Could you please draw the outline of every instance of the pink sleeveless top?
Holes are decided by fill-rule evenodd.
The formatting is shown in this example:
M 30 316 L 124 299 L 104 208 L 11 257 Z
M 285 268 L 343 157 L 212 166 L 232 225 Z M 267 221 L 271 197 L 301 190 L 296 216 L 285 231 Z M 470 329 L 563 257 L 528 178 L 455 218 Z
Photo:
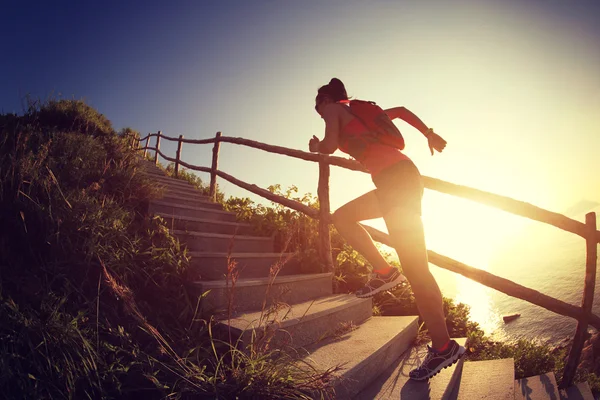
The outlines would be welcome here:
M 411 159 L 407 156 L 397 149 L 377 142 L 373 142 L 366 140 L 366 148 L 361 158 L 357 160 L 368 169 L 373 178 L 382 171 L 400 161 Z M 369 132 L 359 119 L 355 118 L 342 128 L 340 133 L 339 148 L 344 153 L 349 154 L 349 139 L 354 138 L 361 141 L 360 136 Z

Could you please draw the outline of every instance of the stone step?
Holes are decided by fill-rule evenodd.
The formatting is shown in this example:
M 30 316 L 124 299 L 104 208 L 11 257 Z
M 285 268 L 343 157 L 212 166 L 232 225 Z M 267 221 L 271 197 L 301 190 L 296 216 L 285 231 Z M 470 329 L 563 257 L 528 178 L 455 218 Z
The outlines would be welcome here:
M 141 163 L 140 166 L 145 169 L 156 169 L 160 170 L 160 168 L 153 162 L 146 161 L 146 162 Z
M 305 272 L 299 264 L 297 260 L 293 259 L 293 254 L 285 253 L 226 253 L 188 252 L 191 257 L 190 264 L 192 271 L 192 279 L 213 280 L 219 280 L 227 276 L 230 261 L 235 261 L 236 269 L 239 274 L 239 278 L 258 278 L 272 276 L 271 270 L 278 265 L 282 265 L 278 275 L 293 275 Z
M 236 222 L 236 214 L 234 213 L 216 209 L 197 206 L 176 205 L 160 200 L 151 200 L 149 207 L 149 212 L 154 214 L 158 213 L 190 217 L 212 220 L 232 222 Z
M 299 348 L 317 342 L 334 335 L 343 330 L 361 323 L 372 316 L 372 299 L 360 299 L 351 294 L 339 294 L 319 298 L 292 305 L 277 305 L 272 308 L 253 312 L 243 313 L 233 318 L 221 321 L 228 333 L 230 331 L 235 338 L 241 337 L 241 341 L 245 344 L 249 344 L 253 336 L 261 340 L 266 331 L 272 348 L 290 347 Z
M 164 202 L 168 202 L 174 205 L 199 206 L 199 207 L 217 209 L 221 210 L 224 208 L 221 204 L 213 202 L 209 200 L 205 197 L 191 198 L 183 196 L 179 196 L 170 192 L 165 192 L 165 194 L 160 200 Z
M 434 400 L 445 400 L 449 399 L 456 384 L 460 378 L 462 367 L 463 359 L 439 372 L 436 376 L 428 381 L 421 382 L 410 380 L 409 375 L 410 371 L 419 367 L 427 353 L 427 348 L 424 344 L 420 346 L 413 346 L 399 357 L 382 373 L 354 398 L 354 400 L 389 399 Z M 460 345 L 465 346 L 466 338 L 457 338 L 456 340 Z
M 200 190 L 196 188 L 192 187 L 187 188 L 180 186 L 175 186 L 167 184 L 164 184 L 156 182 L 157 186 L 161 189 L 166 193 L 173 194 L 181 197 L 186 196 L 192 197 L 196 197 L 200 196 L 210 201 L 210 197 L 206 195 Z
M 155 165 L 151 164 L 146 164 L 148 165 L 143 164 L 142 163 L 141 168 L 144 172 L 160 172 L 164 173 L 164 170 L 163 170 Z
M 560 390 L 560 400 L 594 400 L 594 397 L 589 386 L 587 382 L 581 382 L 577 383 L 566 389 Z
M 210 197 L 204 194 L 199 190 L 193 189 L 195 190 L 183 190 L 173 189 L 166 187 L 162 186 L 163 192 L 163 196 L 169 196 L 173 197 L 173 196 L 184 199 L 189 200 L 197 200 L 201 201 L 214 203 Z
M 175 178 L 167 176 L 163 176 L 156 174 L 152 176 L 153 180 L 162 185 L 179 188 L 186 189 L 197 190 L 197 188 L 188 181 Z
M 190 217 L 181 216 L 165 213 L 158 212 L 154 214 L 161 216 L 166 221 L 169 228 L 173 230 L 180 230 L 194 232 L 203 232 L 225 234 L 252 235 L 254 231 L 253 227 L 249 224 L 235 222 L 219 221 Z
M 201 281 L 196 283 L 201 292 L 210 291 L 203 300 L 202 305 L 203 312 L 214 314 L 227 310 L 230 298 L 233 313 L 263 309 L 263 305 L 268 306 L 277 303 L 297 304 L 312 299 L 332 295 L 332 273 L 320 273 L 318 274 L 310 274 L 269 277 L 249 279 L 238 279 L 234 286 L 225 280 L 213 281 Z
M 457 399 L 462 400 L 484 399 L 489 400 L 514 400 L 515 396 L 514 361 L 512 358 L 485 361 L 465 362 L 463 366 L 462 375 L 459 384 Z
M 152 169 L 147 167 L 143 167 L 140 171 L 147 175 L 151 178 L 158 177 L 165 177 L 167 176 L 165 172 L 159 169 L 160 168 Z
M 239 253 L 250 252 L 271 253 L 275 250 L 272 237 L 249 236 L 221 234 L 198 232 L 189 232 L 178 230 L 171 231 L 181 242 L 185 244 L 190 251 L 205 252 L 232 252 Z
M 534 376 L 520 379 L 515 381 L 514 391 L 515 395 L 515 400 L 558 400 L 560 395 L 554 373 L 550 372 L 542 375 Z
M 352 399 L 356 395 L 385 370 L 403 353 L 409 348 L 417 335 L 418 327 L 418 316 L 387 316 L 385 317 L 373 317 L 352 331 L 328 339 L 306 348 L 308 354 L 303 360 L 321 371 L 338 366 L 342 368 L 334 380 L 335 398 L 342 400 Z M 392 399 L 393 397 L 382 397 Z

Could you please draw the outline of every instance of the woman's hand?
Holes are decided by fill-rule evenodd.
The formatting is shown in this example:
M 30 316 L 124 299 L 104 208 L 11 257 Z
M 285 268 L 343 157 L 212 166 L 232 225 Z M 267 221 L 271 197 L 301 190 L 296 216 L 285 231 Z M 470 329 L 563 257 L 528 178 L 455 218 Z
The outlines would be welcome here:
M 427 136 L 428 143 L 430 151 L 432 156 L 434 155 L 434 150 L 435 150 L 441 153 L 444 149 L 446 147 L 447 141 L 445 140 L 440 136 L 432 131 L 430 131 Z
M 312 152 L 318 152 L 319 145 L 320 141 L 317 137 L 313 135 L 309 142 L 309 151 Z

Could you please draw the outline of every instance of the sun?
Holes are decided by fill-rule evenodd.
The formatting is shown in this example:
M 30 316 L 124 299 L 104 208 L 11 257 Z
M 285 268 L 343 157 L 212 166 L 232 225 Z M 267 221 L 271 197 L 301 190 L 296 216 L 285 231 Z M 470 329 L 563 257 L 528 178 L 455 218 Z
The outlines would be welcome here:
M 523 218 L 471 201 L 435 192 L 428 192 L 423 201 L 423 220 L 428 248 L 434 251 L 476 268 L 487 270 L 494 253 L 505 240 L 520 230 L 524 224 Z

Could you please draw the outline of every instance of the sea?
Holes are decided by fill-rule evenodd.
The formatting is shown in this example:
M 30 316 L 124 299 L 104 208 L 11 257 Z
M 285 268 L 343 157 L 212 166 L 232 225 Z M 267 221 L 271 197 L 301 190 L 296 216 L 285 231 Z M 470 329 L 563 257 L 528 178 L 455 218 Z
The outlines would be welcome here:
M 536 221 L 497 246 L 489 260 L 487 271 L 573 305 L 580 306 L 582 301 L 585 274 L 586 252 L 585 240 L 579 236 Z M 471 319 L 479 324 L 489 336 L 497 340 L 536 339 L 543 343 L 554 344 L 565 338 L 574 334 L 577 323 L 575 319 L 559 315 L 533 304 L 514 298 L 453 273 L 436 267 L 431 267 L 432 272 L 439 284 L 444 296 L 469 305 L 471 309 Z M 593 311 L 596 315 L 600 315 L 600 273 L 597 273 Z M 593 208 L 569 217 L 579 221 L 585 221 L 585 214 L 593 210 L 600 217 L 600 205 Z M 520 317 L 510 322 L 504 323 L 502 316 L 519 312 Z

